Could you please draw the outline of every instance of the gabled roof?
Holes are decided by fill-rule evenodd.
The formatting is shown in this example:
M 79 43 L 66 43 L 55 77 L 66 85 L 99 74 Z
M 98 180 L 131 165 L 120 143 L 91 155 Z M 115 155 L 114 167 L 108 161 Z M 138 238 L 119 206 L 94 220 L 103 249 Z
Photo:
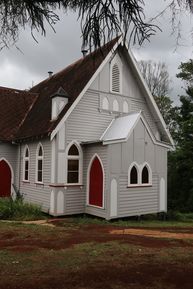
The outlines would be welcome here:
M 37 94 L 36 93 L 32 93 L 25 91 L 8 88 L 4 87 L 0 87 L 0 141 L 10 141 L 14 139 L 19 129 L 23 123 L 26 117 L 37 98 Z
M 114 118 L 103 134 L 100 139 L 100 141 L 102 141 L 104 145 L 123 142 L 126 142 L 130 136 L 140 119 L 142 121 L 146 129 L 154 144 L 159 145 L 165 147 L 169 149 L 172 147 L 166 143 L 162 142 L 156 140 L 149 126 L 145 120 L 141 111 L 135 113 L 131 113 L 125 116 Z
M 43 81 L 31 89 L 30 92 L 35 93 L 39 95 L 37 100 L 33 107 L 27 116 L 25 121 L 19 131 L 17 135 L 17 139 L 28 138 L 35 136 L 48 135 L 53 130 L 75 101 L 79 95 L 103 61 L 107 55 L 113 48 L 119 37 L 117 37 L 105 45 L 103 47 L 80 59 L 63 70 L 55 74 L 51 77 Z M 69 95 L 69 99 L 68 103 L 64 108 L 60 114 L 57 120 L 51 122 L 51 96 L 57 93 L 59 88 L 63 88 L 65 92 Z
M 171 148 L 175 145 L 169 131 L 156 103 L 139 69 L 134 57 L 132 53 L 126 45 L 122 45 L 121 42 L 122 42 L 122 38 L 118 38 L 114 44 L 114 45 L 113 49 L 109 50 L 109 52 L 106 56 L 106 57 L 101 64 L 98 69 L 84 88 L 76 99 L 76 100 L 70 108 L 66 111 L 65 115 L 61 118 L 56 127 L 52 132 L 51 136 L 51 140 L 55 136 L 60 129 L 63 124 L 75 107 L 80 100 L 83 96 L 85 92 L 89 87 L 89 83 L 90 85 L 95 79 L 106 63 L 110 60 L 114 53 L 117 48 L 122 52 L 125 57 L 125 58 L 131 66 L 133 73 L 138 84 L 141 88 L 143 92 L 144 97 L 147 103 L 150 108 L 152 114 L 161 134 L 161 136 L 163 143 L 169 144 Z
M 169 132 L 156 104 L 143 79 L 132 54 L 125 45 L 121 46 L 120 44 L 122 40 L 119 36 L 99 49 L 73 63 L 63 70 L 48 78 L 32 88 L 29 92 L 18 90 L 5 88 L 1 88 L 0 96 L 0 140 L 19 140 L 36 137 L 51 135 L 51 139 L 53 138 L 83 96 L 86 91 L 102 69 L 111 58 L 117 47 L 122 51 L 132 68 L 139 85 L 143 90 L 145 98 L 150 108 L 156 122 L 163 136 L 163 140 L 169 144 L 173 144 L 173 141 Z M 56 120 L 51 120 L 51 114 L 52 96 L 62 92 L 68 96 L 68 103 L 60 113 Z M 18 95 L 18 101 L 16 101 L 16 95 Z

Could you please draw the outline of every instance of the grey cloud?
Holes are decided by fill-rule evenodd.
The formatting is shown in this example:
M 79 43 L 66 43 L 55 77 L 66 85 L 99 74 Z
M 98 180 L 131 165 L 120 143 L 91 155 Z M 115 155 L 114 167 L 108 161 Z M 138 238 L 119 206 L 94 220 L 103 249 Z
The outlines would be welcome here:
M 47 77 L 47 71 L 51 70 L 57 72 L 80 57 L 81 57 L 81 37 L 80 26 L 77 20 L 77 15 L 70 13 L 67 15 L 60 12 L 61 21 L 55 26 L 56 34 L 47 26 L 47 34 L 45 38 L 41 35 L 35 34 L 39 44 L 37 44 L 33 39 L 29 30 L 21 31 L 20 39 L 17 45 L 23 53 L 19 52 L 16 48 L 6 49 L 0 52 L 0 85 L 9 86 L 14 86 L 18 88 L 29 88 L 32 84 L 32 80 L 35 84 Z M 157 31 L 157 34 L 150 39 L 150 43 L 144 43 L 142 47 L 133 47 L 137 59 L 152 59 L 156 61 L 163 61 L 168 65 L 168 69 L 172 79 L 171 85 L 173 89 L 171 94 L 173 99 L 177 102 L 177 95 L 182 92 L 181 89 L 182 84 L 179 79 L 174 78 L 177 72 L 177 68 L 181 62 L 186 61 L 192 57 L 192 42 L 190 38 L 190 19 L 185 15 L 182 20 L 183 42 L 184 46 L 180 46 L 174 53 L 175 45 L 175 36 L 171 37 L 171 15 L 168 11 L 163 17 L 156 20 L 156 24 L 162 29 L 162 32 Z M 146 14 L 148 18 L 154 16 L 170 2 L 169 0 L 163 1 L 148 0 L 146 3 Z

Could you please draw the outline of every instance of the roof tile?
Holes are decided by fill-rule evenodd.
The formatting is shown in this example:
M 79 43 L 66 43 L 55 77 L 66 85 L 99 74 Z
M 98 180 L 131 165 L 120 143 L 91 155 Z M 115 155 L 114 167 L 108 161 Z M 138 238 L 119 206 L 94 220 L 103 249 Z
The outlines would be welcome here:
M 4 87 L 0 87 L 0 140 L 3 141 L 10 141 L 14 139 L 20 127 L 24 121 L 28 112 L 29 112 L 32 106 L 35 102 L 37 98 L 38 95 L 35 93 L 31 93 L 31 92 L 14 89 Z

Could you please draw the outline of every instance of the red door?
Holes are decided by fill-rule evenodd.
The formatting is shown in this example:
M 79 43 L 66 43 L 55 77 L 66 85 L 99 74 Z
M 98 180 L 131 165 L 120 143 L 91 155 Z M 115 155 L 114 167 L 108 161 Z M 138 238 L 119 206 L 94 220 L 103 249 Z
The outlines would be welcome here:
M 11 193 L 11 171 L 9 165 L 5 162 L 7 161 L 2 160 L 1 162 L 0 160 L 0 197 L 10 197 Z
M 94 205 L 99 207 L 103 207 L 103 172 L 101 164 L 98 158 L 99 157 L 95 157 L 93 161 L 90 169 L 89 180 L 89 203 L 90 205 Z

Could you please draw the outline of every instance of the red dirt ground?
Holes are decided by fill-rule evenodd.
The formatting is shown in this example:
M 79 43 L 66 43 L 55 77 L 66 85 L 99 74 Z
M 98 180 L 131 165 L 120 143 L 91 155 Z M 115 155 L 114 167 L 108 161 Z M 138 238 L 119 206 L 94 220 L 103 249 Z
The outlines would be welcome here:
M 65 271 L 58 268 L 53 272 L 48 271 L 46 276 L 41 275 L 34 277 L 34 275 L 21 278 L 19 275 L 2 282 L 0 281 L 0 289 L 96 289 L 129 289 L 193 289 L 193 259 L 192 264 L 180 264 L 175 262 L 175 260 L 171 262 L 167 261 L 163 265 L 158 263 L 154 263 L 150 253 L 142 263 L 129 259 L 129 255 L 125 255 L 123 261 L 118 261 L 114 260 L 110 263 L 105 263 L 105 259 L 100 265 L 89 264 L 86 268 L 80 268 L 69 271 Z M 27 235 L 21 239 L 18 232 L 0 233 L 0 250 L 7 250 L 14 253 L 26 253 L 37 250 L 42 248 L 56 251 L 71 248 L 76 244 L 81 244 L 90 242 L 101 243 L 105 243 L 111 241 L 117 241 L 121 244 L 129 244 L 139 246 L 143 251 L 150 250 L 157 254 L 161 250 L 175 247 L 181 250 L 188 249 L 193 253 L 193 242 L 188 242 L 184 239 L 178 238 L 174 240 L 168 239 L 161 239 L 153 237 L 153 231 L 158 232 L 167 232 L 168 237 L 170 232 L 182 237 L 184 234 L 193 235 L 193 228 L 157 228 L 151 229 L 151 236 L 148 235 L 148 229 L 131 228 L 131 229 L 105 225 L 76 225 L 78 227 L 62 226 L 64 222 L 56 222 L 54 224 L 61 229 L 58 237 L 54 232 L 43 238 L 36 237 L 34 233 Z M 128 235 L 126 230 L 130 230 Z M 64 230 L 65 234 L 60 233 Z
M 151 234 L 148 236 L 149 229 L 141 229 L 131 228 L 131 229 L 112 226 L 94 225 L 81 225 L 78 230 L 70 229 L 65 229 L 65 233 L 63 237 L 57 238 L 54 235 L 47 238 L 40 239 L 30 235 L 25 238 L 15 238 L 18 234 L 10 233 L 1 235 L 0 242 L 0 249 L 5 249 L 17 251 L 26 251 L 35 250 L 38 248 L 42 248 L 58 250 L 65 249 L 77 244 L 92 242 L 102 243 L 116 240 L 122 243 L 126 243 L 133 244 L 144 247 L 155 248 L 173 247 L 174 245 L 171 241 L 166 238 L 164 239 L 159 239 L 156 233 L 158 229 L 154 229 L 155 233 L 155 237 L 153 237 L 153 229 L 151 229 Z M 193 243 L 186 243 L 184 239 L 182 239 L 184 232 L 179 232 L 183 230 L 178 229 L 178 233 L 174 235 L 180 235 L 175 241 L 175 246 L 180 247 L 193 247 Z M 186 234 L 193 236 L 193 228 L 186 229 Z M 162 230 L 165 235 L 166 228 L 162 229 L 159 229 L 160 233 Z M 171 236 L 167 234 L 171 239 L 174 233 L 172 231 Z M 60 226 L 59 222 L 56 226 Z M 162 238 L 162 235 L 159 237 Z

